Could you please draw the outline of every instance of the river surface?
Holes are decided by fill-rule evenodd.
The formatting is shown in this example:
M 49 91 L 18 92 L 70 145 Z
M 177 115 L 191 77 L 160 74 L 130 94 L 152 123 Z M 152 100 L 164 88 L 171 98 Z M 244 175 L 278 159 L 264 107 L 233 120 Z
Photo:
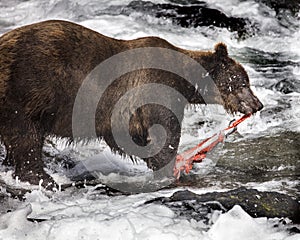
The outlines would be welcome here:
M 193 50 L 211 50 L 217 42 L 224 42 L 228 47 L 229 54 L 243 65 L 248 72 L 253 90 L 264 105 L 263 110 L 257 113 L 238 127 L 238 132 L 228 138 L 222 149 L 216 149 L 218 156 L 214 162 L 207 170 L 203 171 L 201 163 L 195 168 L 189 176 L 185 176 L 180 185 L 200 189 L 230 189 L 240 186 L 253 187 L 262 190 L 272 190 L 286 193 L 299 198 L 300 188 L 300 57 L 300 17 L 299 8 L 286 9 L 282 8 L 276 9 L 267 4 L 262 3 L 273 1 L 212 0 L 205 2 L 182 0 L 164 1 L 154 0 L 150 3 L 145 1 L 126 1 L 114 0 L 110 1 L 82 0 L 68 1 L 56 0 L 46 1 L 29 0 L 25 1 L 17 0 L 6 1 L 0 0 L 0 34 L 26 24 L 48 19 L 63 19 L 76 22 L 111 37 L 122 39 L 133 39 L 139 37 L 154 35 L 164 38 L 173 44 L 180 47 Z M 233 116 L 227 116 L 221 106 L 188 106 L 185 112 L 185 117 L 182 128 L 181 150 L 194 146 L 201 140 L 206 138 L 228 125 Z M 217 9 L 229 17 L 243 20 L 245 24 L 242 32 L 235 31 L 233 27 L 222 27 L 195 23 L 191 20 L 189 26 L 182 25 L 179 21 L 180 14 L 174 10 L 162 10 L 170 5 L 158 5 L 162 3 L 169 4 L 175 4 L 193 9 L 193 4 L 213 9 Z M 63 140 L 52 140 L 57 146 L 53 149 L 49 143 L 44 150 L 52 156 L 66 154 L 72 159 L 90 155 L 95 152 L 95 144 L 78 149 L 65 145 Z M 57 162 L 54 166 L 49 163 L 50 168 L 61 178 L 68 170 L 62 171 L 58 169 Z M 147 9 L 139 7 L 148 5 Z M 3 152 L 0 158 L 5 157 Z

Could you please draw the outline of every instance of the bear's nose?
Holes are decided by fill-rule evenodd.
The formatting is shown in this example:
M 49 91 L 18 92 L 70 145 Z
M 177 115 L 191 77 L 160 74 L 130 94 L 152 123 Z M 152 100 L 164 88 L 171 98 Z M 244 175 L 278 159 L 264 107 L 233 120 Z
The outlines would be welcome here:
M 261 102 L 254 94 L 250 89 L 249 94 L 249 96 L 250 94 L 252 99 L 251 104 L 251 106 L 253 110 L 253 114 L 254 113 L 262 109 L 263 108 L 263 104 Z
M 252 95 L 252 101 L 250 101 L 250 105 L 252 109 L 252 113 L 254 113 L 262 109 L 263 107 L 263 105 L 258 98 L 254 95 Z
M 256 108 L 256 111 L 259 111 L 265 106 L 257 99 L 258 100 Z

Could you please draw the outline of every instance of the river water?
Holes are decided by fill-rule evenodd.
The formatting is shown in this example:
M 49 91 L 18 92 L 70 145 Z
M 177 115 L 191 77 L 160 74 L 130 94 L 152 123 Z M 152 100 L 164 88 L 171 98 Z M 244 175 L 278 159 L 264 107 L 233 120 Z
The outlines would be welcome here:
M 300 17 L 299 8 L 287 9 L 275 9 L 263 3 L 273 1 L 212 0 L 205 2 L 182 0 L 165 1 L 159 0 L 152 0 L 152 3 L 140 1 L 133 3 L 128 0 L 97 1 L 93 0 L 52 0 L 48 1 L 42 0 L 14 0 L 8 1 L 0 0 L 0 34 L 19 26 L 47 19 L 63 19 L 76 22 L 111 37 L 123 39 L 131 39 L 139 37 L 152 35 L 164 38 L 176 46 L 188 49 L 209 50 L 213 48 L 214 44 L 221 41 L 227 44 L 230 55 L 242 64 L 248 72 L 253 90 L 264 105 L 264 109 L 241 124 L 238 128 L 238 133 L 229 137 L 220 152 L 215 166 L 201 174 L 201 164 L 190 175 L 184 178 L 182 184 L 202 189 L 210 188 L 229 189 L 240 186 L 254 187 L 263 190 L 271 190 L 288 193 L 293 196 L 299 198 L 300 188 L 300 74 Z M 197 106 L 186 108 L 182 131 L 181 150 L 196 145 L 200 140 L 210 136 L 227 125 L 232 117 L 225 114 L 220 106 Z M 193 9 L 192 3 L 221 11 L 227 16 L 246 20 L 245 31 L 241 34 L 227 27 L 203 26 L 196 26 L 191 23 L 188 27 L 182 26 L 175 20 L 183 13 L 179 13 L 174 10 L 162 10 L 160 3 L 177 4 Z M 75 158 L 81 155 L 73 149 L 60 146 L 59 149 Z M 47 151 L 56 152 L 48 146 Z M 94 151 L 87 147 L 84 151 Z M 138 8 L 142 5 L 149 8 Z M 160 15 L 155 14 L 160 11 Z

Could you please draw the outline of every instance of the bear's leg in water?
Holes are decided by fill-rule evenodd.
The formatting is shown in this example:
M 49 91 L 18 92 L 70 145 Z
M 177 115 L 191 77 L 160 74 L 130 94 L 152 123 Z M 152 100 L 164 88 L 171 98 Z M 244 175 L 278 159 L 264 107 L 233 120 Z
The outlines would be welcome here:
M 153 149 L 157 148 L 161 148 L 157 154 L 142 159 L 147 163 L 148 167 L 153 170 L 156 171 L 164 167 L 170 163 L 170 170 L 166 172 L 172 173 L 176 155 L 177 155 L 178 146 L 180 141 L 181 131 L 181 119 L 177 119 L 178 116 L 175 116 L 170 109 L 165 108 L 164 106 L 157 105 L 149 108 L 147 112 L 148 112 L 146 116 L 152 116 L 149 120 L 150 124 L 149 126 L 156 124 L 160 125 L 164 130 L 166 134 L 166 141 L 162 144 L 159 138 L 163 137 L 163 132 L 154 133 L 153 137 L 149 133 L 149 140 L 152 142 L 157 142 L 158 145 L 154 144 Z
M 27 119 L 20 114 L 19 117 L 14 119 L 11 123 L 11 129 L 23 129 L 20 131 L 12 131 L 11 134 L 4 137 L 4 143 L 7 148 L 7 152 L 8 154 L 5 163 L 11 165 L 15 167 L 15 171 L 14 176 L 25 182 L 27 181 L 34 184 L 38 184 L 41 179 L 43 179 L 43 184 L 45 187 L 48 183 L 53 182 L 52 178 L 47 174 L 45 172 L 43 168 L 44 165 L 42 161 L 42 150 L 44 139 L 43 132 L 38 123 L 32 121 Z

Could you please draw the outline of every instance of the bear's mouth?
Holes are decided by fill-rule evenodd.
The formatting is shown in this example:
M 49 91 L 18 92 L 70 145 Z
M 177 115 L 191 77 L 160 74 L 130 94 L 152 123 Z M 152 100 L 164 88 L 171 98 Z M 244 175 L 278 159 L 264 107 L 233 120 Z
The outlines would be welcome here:
M 243 88 L 234 94 L 229 94 L 225 99 L 225 103 L 224 105 L 226 110 L 232 113 L 241 112 L 239 113 L 248 114 L 252 114 L 262 109 L 263 105 L 250 89 Z

